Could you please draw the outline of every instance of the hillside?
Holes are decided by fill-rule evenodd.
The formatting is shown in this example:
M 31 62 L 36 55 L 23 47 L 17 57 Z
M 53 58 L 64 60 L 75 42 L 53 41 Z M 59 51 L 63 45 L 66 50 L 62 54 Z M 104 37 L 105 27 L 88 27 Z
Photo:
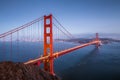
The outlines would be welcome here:
M 19 63 L 7 62 L 0 62 L 0 80 L 60 80 L 57 76 L 53 76 L 51 75 L 47 72 L 41 69 L 40 68 L 40 67 L 33 65 L 24 65 L 23 63 Z

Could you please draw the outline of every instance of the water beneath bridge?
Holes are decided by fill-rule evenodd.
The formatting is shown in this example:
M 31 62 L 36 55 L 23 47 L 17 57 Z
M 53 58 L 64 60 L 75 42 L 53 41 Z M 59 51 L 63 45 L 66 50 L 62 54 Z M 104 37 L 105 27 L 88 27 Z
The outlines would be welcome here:
M 62 80 L 120 80 L 120 47 L 120 43 L 111 43 L 109 44 L 103 45 L 98 49 L 96 49 L 94 45 L 89 46 L 75 51 L 71 52 L 71 54 L 69 54 L 62 56 L 59 58 L 55 60 L 54 69 L 55 69 L 55 73 L 60 76 Z M 18 47 L 14 45 L 16 45 L 15 41 L 13 44 L 14 46 L 12 47 L 14 47 L 12 51 L 12 58 L 10 55 L 10 49 L 6 49 L 5 52 L 6 53 L 8 53 L 8 55 L 6 54 L 0 54 L 0 61 L 8 60 L 12 60 L 15 62 L 24 62 L 28 60 L 29 59 L 36 58 L 37 56 L 42 54 L 43 49 L 42 47 L 44 46 L 40 46 L 37 42 L 27 43 L 20 43 L 19 48 L 20 51 L 16 50 L 18 49 Z M 61 49 L 66 47 L 70 47 L 78 45 L 79 44 L 69 43 L 61 44 L 60 41 L 59 43 L 55 43 L 54 46 L 59 45 L 63 46 L 61 48 Z M 10 43 L 9 42 L 5 44 L 9 46 Z M 1 50 L 0 53 L 2 53 L 5 51 Z M 55 47 L 55 51 L 56 50 L 59 48 Z M 39 52 L 41 53 L 39 54 L 35 54 Z M 42 48 L 37 48 L 40 47 Z M 0 47 L 2 47 L 1 45 Z M 26 50 L 27 49 L 29 50 Z

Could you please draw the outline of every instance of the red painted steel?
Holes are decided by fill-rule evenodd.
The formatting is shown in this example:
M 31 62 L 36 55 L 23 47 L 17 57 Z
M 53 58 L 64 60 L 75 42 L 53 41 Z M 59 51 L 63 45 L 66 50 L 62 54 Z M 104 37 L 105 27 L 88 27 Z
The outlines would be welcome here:
M 0 38 L 4 37 L 16 32 L 21 30 L 27 27 L 28 27 L 33 24 L 43 19 L 43 17 L 39 17 L 41 18 L 38 18 L 30 22 L 19 27 L 11 30 L 2 34 L 0 34 Z
M 92 41 L 78 46 L 71 48 L 55 53 L 53 53 L 53 29 L 52 31 L 53 27 L 51 26 L 55 25 L 61 32 L 69 37 L 69 36 L 73 36 L 69 33 L 70 32 L 66 30 L 59 22 L 56 18 L 54 18 L 58 23 L 67 33 L 64 32 L 60 29 L 54 24 L 53 25 L 52 18 L 53 17 L 51 14 L 47 16 L 44 16 L 44 52 L 43 56 L 36 59 L 25 62 L 24 64 L 31 64 L 38 65 L 38 66 L 42 63 L 44 63 L 44 70 L 48 71 L 49 72 L 53 75 L 54 75 L 54 65 L 53 67 L 54 63 L 54 59 L 63 55 L 68 54 L 68 53 L 81 48 L 94 44 L 95 44 L 97 48 L 98 48 L 101 42 L 99 39 L 98 34 L 97 32 L 96 35 L 96 39 Z M 4 38 L 9 35 L 11 35 L 11 54 L 12 52 L 12 35 L 13 33 L 18 32 L 18 31 L 28 27 L 33 24 L 43 19 L 43 17 L 41 17 L 39 18 L 34 20 L 24 25 L 14 29 L 2 34 L 0 34 L 0 38 Z M 19 38 L 19 33 L 17 33 L 17 37 Z M 39 34 L 39 31 L 38 32 Z
M 53 54 L 53 56 L 52 56 L 54 59 L 63 55 L 68 54 L 68 53 L 81 48 L 85 47 L 90 45 L 99 43 L 100 45 L 101 41 L 100 40 L 98 41 L 94 41 L 96 40 L 89 42 L 75 47 L 64 50 Z M 42 61 L 46 60 L 50 58 L 50 55 L 46 55 L 48 56 L 45 56 L 32 60 L 29 61 L 24 63 L 25 64 L 32 64 L 37 62 L 38 61 L 44 62 Z
M 78 46 L 64 50 L 56 53 L 53 53 L 53 39 L 52 24 L 52 15 L 48 15 L 50 16 L 44 16 L 44 55 L 42 57 L 32 60 L 29 61 L 24 63 L 25 64 L 36 64 L 37 63 L 38 65 L 38 62 L 44 63 L 44 68 L 47 72 L 48 70 L 53 76 L 54 74 L 54 70 L 53 65 L 54 59 L 63 55 L 68 54 L 68 53 L 81 48 L 94 44 L 95 44 L 97 48 L 98 46 L 101 42 L 98 37 L 98 33 L 96 33 L 96 39 L 92 41 Z
M 40 66 L 41 62 L 40 61 L 36 61 L 38 62 L 34 63 L 34 65 Z
M 96 35 L 96 41 L 99 41 L 99 37 L 97 32 Z M 98 48 L 100 44 L 101 43 L 96 43 L 96 47 Z
M 101 41 L 91 41 L 93 42 L 86 43 L 79 46 L 78 46 L 64 50 L 57 53 L 54 53 L 53 57 L 57 57 L 61 56 L 65 54 L 69 54 L 68 53 L 76 50 L 90 45 L 95 44 L 101 43 Z
M 44 68 L 45 70 L 51 72 L 49 73 L 54 74 L 53 65 L 53 56 L 52 58 L 53 54 L 53 38 L 52 25 L 52 15 L 48 15 L 50 16 L 44 16 L 44 55 L 42 56 L 47 56 L 50 52 L 50 57 L 49 55 L 50 58 L 44 61 Z

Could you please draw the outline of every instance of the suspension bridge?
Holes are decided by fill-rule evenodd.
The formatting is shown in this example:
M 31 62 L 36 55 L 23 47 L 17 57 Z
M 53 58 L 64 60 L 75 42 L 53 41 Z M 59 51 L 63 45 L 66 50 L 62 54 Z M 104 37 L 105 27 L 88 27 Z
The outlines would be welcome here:
M 0 48 L 1 58 L 3 58 L 2 62 L 3 61 L 11 61 L 17 59 L 27 58 L 24 60 L 24 64 L 28 65 L 29 64 L 33 64 L 39 66 L 42 64 L 44 65 L 44 70 L 50 72 L 53 76 L 54 74 L 54 59 L 55 59 L 63 55 L 68 54 L 71 52 L 93 44 L 98 48 L 101 43 L 101 42 L 99 39 L 98 33 L 96 33 L 96 37 L 91 41 L 86 43 L 81 44 L 67 47 L 59 45 L 62 44 L 66 45 L 65 40 L 69 39 L 73 39 L 74 37 L 68 30 L 64 28 L 60 22 L 51 14 L 46 16 L 46 15 L 36 19 L 32 21 L 17 28 L 11 30 L 2 34 L 0 34 Z M 30 57 L 31 54 L 37 55 L 31 58 Z M 29 49 L 29 46 L 33 46 L 33 48 L 31 49 Z M 56 43 L 60 42 L 59 43 L 59 44 Z M 27 46 L 27 47 L 25 46 L 26 44 Z M 30 44 L 33 43 L 32 45 Z M 38 45 L 33 45 L 36 44 Z M 29 52 L 26 51 L 28 50 Z M 34 48 L 35 46 L 35 50 Z M 29 55 L 29 59 L 28 57 Z

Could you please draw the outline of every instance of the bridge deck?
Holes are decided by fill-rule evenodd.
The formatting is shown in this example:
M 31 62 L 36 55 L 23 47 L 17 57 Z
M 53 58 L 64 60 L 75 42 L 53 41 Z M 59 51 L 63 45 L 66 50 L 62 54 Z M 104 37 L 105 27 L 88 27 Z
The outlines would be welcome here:
M 92 41 L 78 46 L 64 50 L 59 52 L 53 53 L 53 56 L 51 57 L 56 58 L 68 53 L 81 48 L 94 44 L 101 43 L 101 41 L 97 40 L 99 41 Z M 39 61 L 44 62 L 42 61 L 50 58 L 50 55 L 46 55 L 48 56 L 45 56 L 32 60 L 26 62 L 23 64 L 33 64 Z

